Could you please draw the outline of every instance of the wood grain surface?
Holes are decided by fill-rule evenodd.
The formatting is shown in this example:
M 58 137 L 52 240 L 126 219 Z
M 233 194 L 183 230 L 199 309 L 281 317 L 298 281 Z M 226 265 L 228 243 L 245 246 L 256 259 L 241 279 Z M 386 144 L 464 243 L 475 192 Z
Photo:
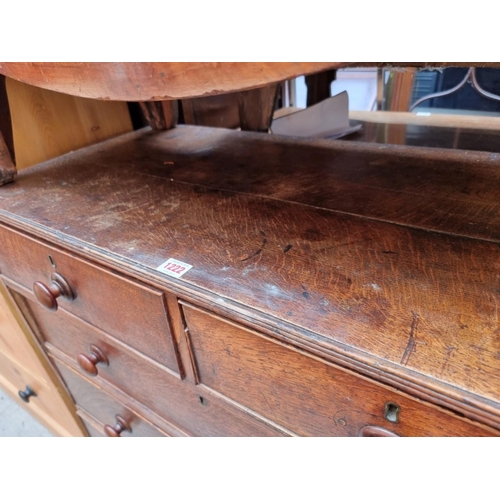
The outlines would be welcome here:
M 261 87 L 301 75 L 338 67 L 347 63 L 310 62 L 302 63 L 252 63 L 248 62 L 222 63 L 169 62 L 157 63 L 5 63 L 0 63 L 0 73 L 17 80 L 36 86 L 76 96 L 96 99 L 132 101 L 166 100 L 208 96 Z
M 165 309 L 163 292 L 134 282 L 110 272 L 74 258 L 49 246 L 42 245 L 18 233 L 0 228 L 0 243 L 2 250 L 0 254 L 0 265 L 5 275 L 30 291 L 37 280 L 45 284 L 50 283 L 52 273 L 56 270 L 64 275 L 76 298 L 72 301 L 58 299 L 59 309 L 67 310 L 93 325 L 104 330 L 173 370 L 178 371 L 177 355 L 169 331 L 169 325 Z M 137 333 L 137 324 L 141 324 L 143 335 Z M 51 257 L 56 267 L 52 266 L 49 256 Z
M 199 371 L 200 382 L 209 386 L 264 415 L 300 435 L 317 436 L 358 436 L 364 426 L 378 426 L 403 436 L 472 436 L 489 435 L 488 431 L 468 421 L 440 411 L 434 407 L 406 397 L 398 391 L 391 391 L 382 386 L 304 355 L 281 344 L 269 341 L 251 331 L 185 304 L 183 310 L 196 357 L 196 365 Z M 398 405 L 399 409 L 396 423 L 384 416 L 386 404 Z
M 500 340 L 498 334 L 498 307 L 500 284 L 500 222 L 498 214 L 499 155 L 316 141 L 299 141 L 259 134 L 192 127 L 182 127 L 163 133 L 138 132 L 55 160 L 21 173 L 17 182 L 0 189 L 0 220 L 72 251 L 217 310 L 274 336 L 333 360 L 490 425 L 500 426 Z M 171 256 L 194 266 L 180 280 L 162 275 L 155 268 Z M 44 196 L 34 198 L 30 193 L 43 187 Z
M 208 96 L 255 88 L 279 82 L 299 76 L 346 67 L 428 67 L 459 66 L 464 67 L 477 66 L 498 67 L 500 63 L 438 62 L 399 62 L 395 63 L 381 62 L 360 63 L 350 62 L 213 62 L 110 63 L 68 62 L 63 63 L 47 62 L 0 62 L 0 73 L 17 80 L 36 86 L 76 96 L 98 99 L 132 101 L 166 100 Z
M 62 362 L 56 359 L 55 363 L 64 380 L 78 404 L 79 413 L 83 414 L 86 421 L 90 415 L 93 423 L 99 423 L 99 432 L 104 433 L 104 425 L 112 425 L 115 421 L 116 414 L 122 416 L 130 426 L 132 432 L 124 432 L 122 437 L 163 437 L 168 434 L 183 435 L 180 431 L 173 431 L 167 422 L 157 420 L 153 423 L 149 421 L 139 412 L 133 409 L 136 405 L 135 401 L 124 399 L 128 403 L 123 403 L 87 379 L 83 377 Z
M 48 361 L 40 348 L 29 335 L 20 322 L 4 285 L 0 282 L 0 386 L 4 390 L 28 412 L 44 425 L 56 436 L 71 436 L 76 437 L 85 435 L 84 428 L 76 415 L 73 403 L 61 384 Z M 22 402 L 18 395 L 18 391 L 24 390 L 28 384 L 35 392 L 37 397 L 31 397 L 29 403 Z
M 17 169 L 19 170 L 83 147 L 131 131 L 132 127 L 129 112 L 125 103 L 111 102 L 103 102 L 71 96 L 31 86 L 8 78 L 6 84 L 10 107 Z
M 70 358 L 64 358 L 61 353 L 53 350 L 52 358 L 71 391 L 74 391 L 76 402 L 96 415 L 102 415 L 102 411 L 106 411 L 106 406 L 100 409 L 99 401 L 103 399 L 103 396 L 92 397 L 92 385 L 106 394 L 111 395 L 111 402 L 108 398 L 108 404 L 116 405 L 116 401 L 121 401 L 121 404 L 136 410 L 142 416 L 147 415 L 149 421 L 153 422 L 159 427 L 175 435 L 214 436 L 282 436 L 287 434 L 261 418 L 256 418 L 230 404 L 201 387 L 193 387 L 176 379 L 172 379 L 172 384 L 163 387 L 163 394 L 156 394 L 153 408 L 138 406 L 137 402 L 101 379 L 94 379 L 75 373 L 75 367 Z M 159 406 L 164 408 L 157 414 Z M 165 425 L 168 421 L 171 430 Z

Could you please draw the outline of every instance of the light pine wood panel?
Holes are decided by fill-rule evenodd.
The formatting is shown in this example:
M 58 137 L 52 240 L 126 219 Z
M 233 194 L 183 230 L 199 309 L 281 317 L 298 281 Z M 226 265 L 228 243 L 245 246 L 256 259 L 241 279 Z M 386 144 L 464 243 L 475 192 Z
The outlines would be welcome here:
M 31 86 L 8 78 L 6 83 L 11 113 L 17 169 L 22 169 L 94 143 L 131 131 L 132 125 L 126 102 L 108 102 L 72 96 Z
M 44 355 L 29 333 L 21 327 L 20 318 L 11 301 L 7 296 L 4 285 L 0 283 L 0 386 L 54 434 L 62 436 L 84 436 L 83 426 L 77 419 L 74 406 L 69 396 L 63 388 Z M 17 392 L 25 389 L 25 385 L 30 385 L 38 395 L 33 397 L 28 404 L 22 402 L 19 398 Z
M 392 124 L 413 125 L 433 127 L 460 128 L 486 130 L 500 130 L 500 117 L 465 115 L 456 115 L 433 113 L 428 116 L 420 115 L 410 112 L 374 111 L 356 111 L 354 110 L 349 112 L 349 119 L 358 120 L 374 123 Z M 299 112 L 301 108 L 283 108 L 286 109 L 294 109 Z M 279 116 L 275 114 L 275 117 Z
M 20 326 L 17 323 L 11 312 L 3 295 L 0 292 L 0 353 L 4 353 L 7 357 L 15 358 L 26 370 L 39 378 L 45 383 L 47 383 L 47 378 L 45 373 L 38 370 L 38 358 L 35 351 L 27 341 Z

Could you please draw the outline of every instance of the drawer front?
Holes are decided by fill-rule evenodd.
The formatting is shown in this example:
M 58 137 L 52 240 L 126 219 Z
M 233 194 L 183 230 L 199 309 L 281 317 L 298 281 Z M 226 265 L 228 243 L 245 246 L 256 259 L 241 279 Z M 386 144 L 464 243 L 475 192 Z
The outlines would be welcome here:
M 469 436 L 492 435 L 491 431 L 482 428 L 430 405 L 405 396 L 401 393 L 311 357 L 191 306 L 183 305 L 184 313 L 194 353 L 199 380 L 203 384 L 248 407 L 298 434 L 312 436 L 354 436 L 375 434 L 374 429 L 384 429 L 389 433 L 404 436 Z
M 204 436 L 211 435 L 223 436 L 230 435 L 253 436 L 265 436 L 282 435 L 281 431 L 273 428 L 236 409 L 226 405 L 209 394 L 201 393 L 194 387 L 160 365 L 122 345 L 113 338 L 63 311 L 58 315 L 51 314 L 35 303 L 27 301 L 35 317 L 38 329 L 48 351 L 71 365 L 74 370 L 86 377 L 90 377 L 96 385 L 110 384 L 148 408 L 164 419 L 183 429 L 189 434 Z M 107 359 L 108 365 L 100 363 L 96 364 L 97 376 L 89 376 L 77 363 L 76 358 L 78 354 L 91 355 L 89 345 L 97 346 Z
M 52 388 L 45 382 L 31 373 L 19 364 L 12 358 L 0 351 L 0 379 L 1 385 L 5 385 L 13 394 L 20 406 L 27 407 L 36 414 L 41 413 L 49 418 L 54 414 L 55 399 L 57 396 Z M 18 391 L 25 391 L 29 385 L 36 395 L 29 397 L 28 402 L 23 401 L 18 395 Z
M 130 430 L 124 430 L 120 437 L 162 437 L 167 436 L 167 434 L 125 405 L 115 400 L 109 395 L 97 387 L 82 378 L 61 362 L 54 361 L 61 375 L 72 395 L 79 410 L 78 412 L 81 417 L 104 436 L 104 425 L 115 426 L 117 414 L 124 419 Z M 93 419 L 88 418 L 84 413 L 88 413 Z M 84 410 L 83 414 L 80 409 Z
M 88 418 L 86 421 L 86 416 L 82 415 L 79 415 L 83 422 L 90 437 L 107 437 L 101 427 L 101 426 L 94 422 L 89 422 Z
M 123 341 L 173 370 L 178 371 L 177 357 L 170 331 L 164 301 L 164 294 L 153 288 L 122 277 L 116 274 L 25 236 L 17 232 L 0 227 L 0 271 L 7 277 L 30 290 L 37 281 L 49 286 L 52 273 L 56 272 L 64 277 L 70 286 L 75 296 L 73 302 L 58 298 L 58 308 L 66 310 Z M 59 311 L 51 313 L 57 315 Z

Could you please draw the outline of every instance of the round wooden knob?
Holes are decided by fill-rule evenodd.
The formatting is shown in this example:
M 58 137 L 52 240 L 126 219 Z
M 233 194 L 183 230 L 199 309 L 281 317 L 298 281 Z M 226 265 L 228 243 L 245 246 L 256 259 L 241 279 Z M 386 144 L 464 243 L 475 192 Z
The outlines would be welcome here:
M 115 415 L 116 423 L 114 426 L 106 425 L 104 427 L 104 431 L 107 436 L 112 437 L 120 437 L 121 433 L 125 430 L 131 432 L 131 428 L 127 423 L 120 415 Z
M 57 298 L 60 297 L 70 301 L 74 299 L 73 291 L 64 277 L 57 273 L 53 273 L 51 276 L 51 280 L 49 286 L 43 283 L 38 281 L 34 283 L 33 288 L 34 293 L 38 301 L 42 306 L 51 311 L 57 311 L 58 307 Z
M 18 394 L 19 396 L 24 402 L 29 403 L 30 396 L 31 397 L 36 397 L 36 393 L 33 390 L 29 385 L 27 385 L 24 391 L 19 391 Z
M 82 354 L 78 354 L 76 358 L 79 365 L 83 370 L 92 375 L 95 376 L 99 373 L 96 366 L 99 362 L 107 366 L 109 365 L 107 358 L 104 354 L 98 347 L 94 345 L 89 346 L 90 355 Z
M 374 426 L 364 426 L 360 431 L 359 436 L 362 437 L 400 437 L 399 435 L 382 427 Z

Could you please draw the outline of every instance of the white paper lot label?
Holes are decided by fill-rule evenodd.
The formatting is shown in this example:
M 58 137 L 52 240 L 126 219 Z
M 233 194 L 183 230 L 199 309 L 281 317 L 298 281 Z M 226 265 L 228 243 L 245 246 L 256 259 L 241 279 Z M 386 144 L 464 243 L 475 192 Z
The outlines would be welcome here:
M 170 257 L 168 260 L 156 268 L 156 270 L 164 274 L 174 277 L 180 277 L 192 268 L 193 266 L 177 260 Z

